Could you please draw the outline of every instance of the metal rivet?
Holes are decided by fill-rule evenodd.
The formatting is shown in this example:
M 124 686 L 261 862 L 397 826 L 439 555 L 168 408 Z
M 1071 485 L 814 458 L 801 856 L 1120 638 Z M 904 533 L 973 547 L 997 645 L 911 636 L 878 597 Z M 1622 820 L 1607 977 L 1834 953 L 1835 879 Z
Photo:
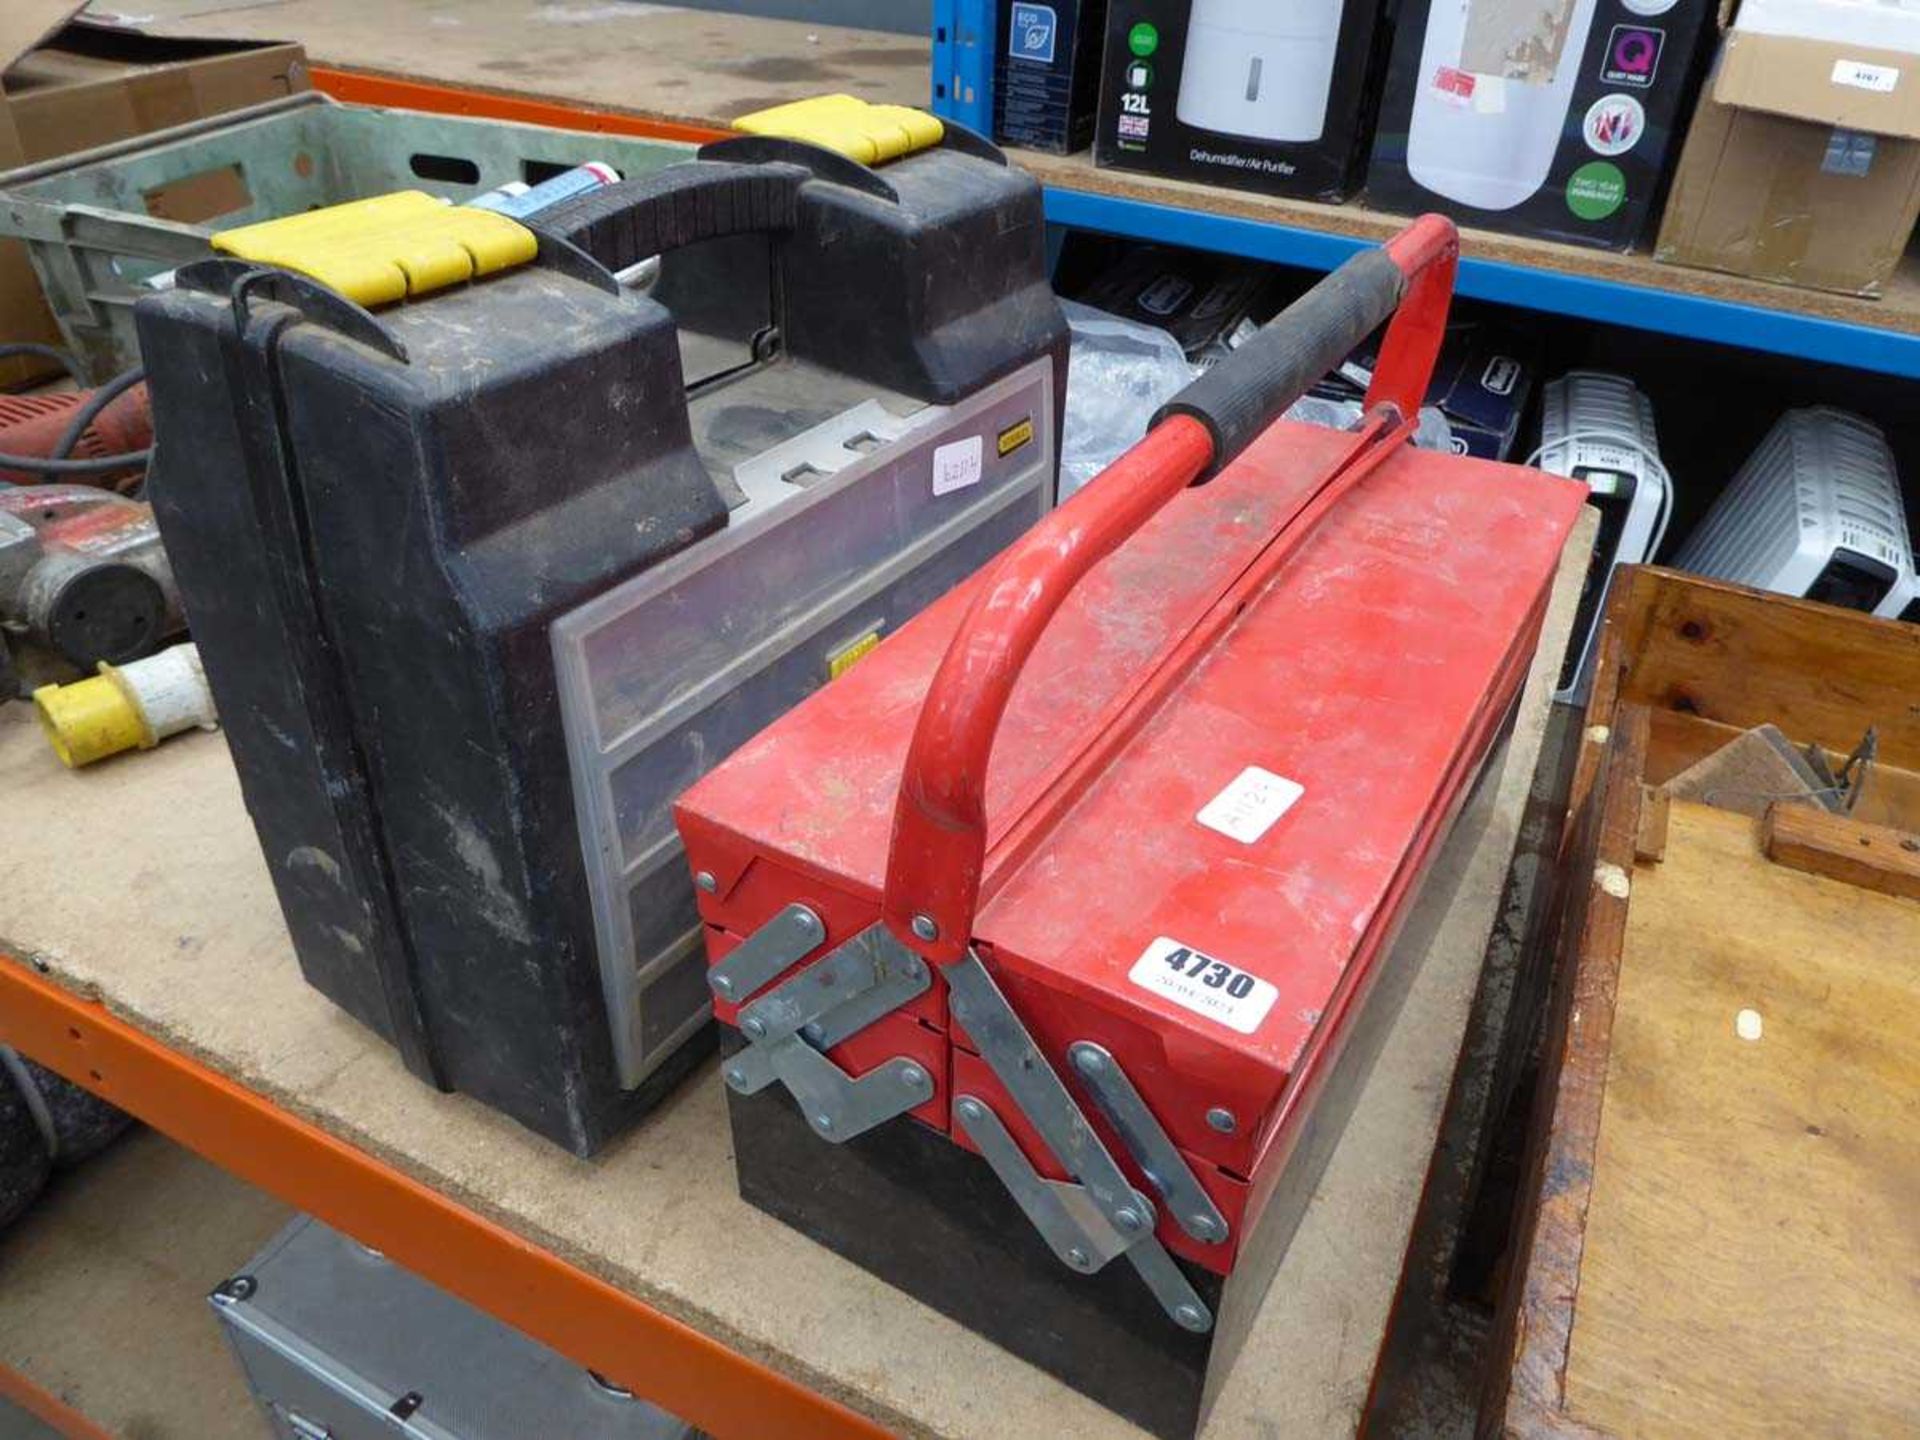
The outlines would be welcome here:
M 900 1077 L 903 1083 L 912 1088 L 919 1088 L 925 1083 L 927 1078 L 925 1072 L 915 1065 L 908 1065 L 901 1070 Z
M 1067 1259 L 1074 1268 L 1081 1269 L 1087 1268 L 1091 1262 L 1089 1257 L 1085 1251 L 1078 1247 L 1072 1247 L 1067 1253 Z
M 1210 1127 L 1218 1132 L 1226 1134 L 1234 1133 L 1237 1128 L 1237 1119 L 1232 1111 L 1224 1107 L 1215 1106 L 1206 1112 L 1206 1120 Z
M 1073 1059 L 1077 1068 L 1085 1074 L 1098 1074 L 1104 1067 L 1104 1058 L 1097 1050 L 1089 1046 L 1076 1046 L 1073 1051 Z
M 711 978 L 712 987 L 716 992 L 724 997 L 731 997 L 734 987 L 732 979 L 724 975 L 714 974 Z
M 1212 1217 L 1204 1214 L 1195 1214 L 1188 1217 L 1187 1228 L 1189 1232 L 1198 1238 L 1212 1240 L 1218 1234 L 1218 1228 Z
M 1123 1208 L 1115 1214 L 1115 1222 L 1123 1230 L 1131 1231 L 1139 1229 L 1143 1223 L 1143 1218 L 1139 1212 L 1131 1208 Z
M 731 1067 L 725 1073 L 725 1078 L 729 1086 L 738 1089 L 744 1088 L 747 1078 L 744 1071 L 737 1067 Z
M 709 871 L 701 870 L 694 876 L 696 885 L 702 892 L 713 893 L 717 888 L 717 882 L 713 874 Z
M 976 1101 L 968 1099 L 959 1102 L 958 1109 L 963 1118 L 970 1120 L 977 1120 L 981 1118 L 983 1113 L 983 1107 Z
M 1207 1320 L 1205 1314 L 1197 1307 L 1191 1304 L 1181 1304 L 1174 1310 L 1174 1319 L 1186 1329 L 1198 1331 L 1207 1328 Z
M 818 1023 L 810 1023 L 802 1028 L 802 1036 L 811 1043 L 817 1044 L 823 1039 L 824 1031 Z
M 750 1037 L 759 1038 L 765 1034 L 766 1027 L 763 1021 L 757 1017 L 747 1017 L 741 1023 L 741 1029 Z
M 811 911 L 800 906 L 795 912 L 794 919 L 799 928 L 811 932 L 816 932 L 821 929 L 822 923 L 819 917 Z
M 814 1126 L 823 1132 L 830 1132 L 833 1128 L 833 1122 L 832 1117 L 824 1113 L 814 1115 Z
M 931 941 L 938 938 L 939 928 L 935 921 L 927 914 L 915 914 L 910 922 L 913 934 L 924 941 Z

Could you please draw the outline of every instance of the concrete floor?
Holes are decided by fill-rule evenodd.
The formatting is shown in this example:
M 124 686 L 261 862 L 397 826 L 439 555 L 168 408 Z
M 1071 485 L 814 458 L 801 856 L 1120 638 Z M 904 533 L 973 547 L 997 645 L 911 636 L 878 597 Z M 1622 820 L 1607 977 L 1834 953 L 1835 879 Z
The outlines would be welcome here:
M 268 1434 L 205 1300 L 208 1290 L 236 1271 L 293 1215 L 286 1206 L 220 1171 L 150 1130 L 136 1129 L 97 1158 L 58 1178 L 28 1214 L 0 1236 L 0 1360 L 123 1440 L 260 1440 Z M 0 1415 L 0 1440 L 9 1436 L 7 1416 Z

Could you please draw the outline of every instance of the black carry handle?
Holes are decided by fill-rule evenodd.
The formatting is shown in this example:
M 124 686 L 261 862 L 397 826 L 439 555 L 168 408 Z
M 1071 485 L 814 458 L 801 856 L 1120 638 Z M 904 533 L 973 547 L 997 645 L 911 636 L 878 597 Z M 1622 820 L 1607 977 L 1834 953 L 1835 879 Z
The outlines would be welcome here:
M 251 320 L 251 303 L 256 297 L 271 300 L 300 311 L 306 319 L 335 330 L 406 365 L 409 353 L 395 335 L 368 309 L 317 280 L 300 273 L 226 255 L 214 255 L 176 269 L 175 288 L 229 297 L 236 334 L 244 335 Z
M 1384 248 L 1361 251 L 1334 270 L 1240 347 L 1178 393 L 1153 418 L 1154 425 L 1173 415 L 1187 415 L 1206 425 L 1214 440 L 1214 461 L 1195 483 L 1213 478 L 1316 382 L 1336 366 L 1395 312 L 1408 286 L 1408 276 Z
M 730 235 L 786 231 L 795 225 L 800 189 L 810 176 L 804 168 L 782 164 L 742 164 L 697 160 L 670 166 L 643 177 L 602 186 L 555 205 L 530 221 L 530 228 L 573 245 L 612 272 L 678 248 Z

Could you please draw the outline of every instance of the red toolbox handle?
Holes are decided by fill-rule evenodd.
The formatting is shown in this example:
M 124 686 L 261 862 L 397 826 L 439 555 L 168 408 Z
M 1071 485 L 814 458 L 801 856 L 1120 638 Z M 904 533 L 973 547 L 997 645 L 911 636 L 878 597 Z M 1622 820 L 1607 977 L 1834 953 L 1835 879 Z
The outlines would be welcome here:
M 1211 478 L 1382 323 L 1392 319 L 1366 398 L 1373 433 L 1394 444 L 1409 436 L 1442 342 L 1458 252 L 1457 231 L 1444 216 L 1423 216 L 1380 249 L 1363 251 L 1329 274 L 1252 339 L 1181 392 L 1156 417 L 1148 434 L 1079 493 L 1009 547 L 968 609 L 932 680 L 908 750 L 894 814 L 882 915 L 892 934 L 936 965 L 962 957 L 971 939 L 986 853 L 985 785 L 993 741 L 1017 678 L 1050 620 L 1077 583 L 1183 489 Z

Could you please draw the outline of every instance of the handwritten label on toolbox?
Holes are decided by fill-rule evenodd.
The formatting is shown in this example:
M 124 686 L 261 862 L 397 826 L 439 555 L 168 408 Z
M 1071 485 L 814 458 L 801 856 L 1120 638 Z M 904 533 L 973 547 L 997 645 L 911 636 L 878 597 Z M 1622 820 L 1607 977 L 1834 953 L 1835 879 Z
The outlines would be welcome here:
M 1243 1034 L 1252 1035 L 1279 997 L 1275 986 L 1221 959 L 1166 937 L 1155 938 L 1129 972 L 1131 982 Z
M 1248 766 L 1216 796 L 1200 809 L 1195 818 L 1199 824 L 1244 844 L 1254 844 L 1302 795 L 1305 789 L 1299 783 L 1258 766 Z
M 932 493 L 939 496 L 972 486 L 982 479 L 984 440 L 982 436 L 977 435 L 937 447 L 933 456 Z

